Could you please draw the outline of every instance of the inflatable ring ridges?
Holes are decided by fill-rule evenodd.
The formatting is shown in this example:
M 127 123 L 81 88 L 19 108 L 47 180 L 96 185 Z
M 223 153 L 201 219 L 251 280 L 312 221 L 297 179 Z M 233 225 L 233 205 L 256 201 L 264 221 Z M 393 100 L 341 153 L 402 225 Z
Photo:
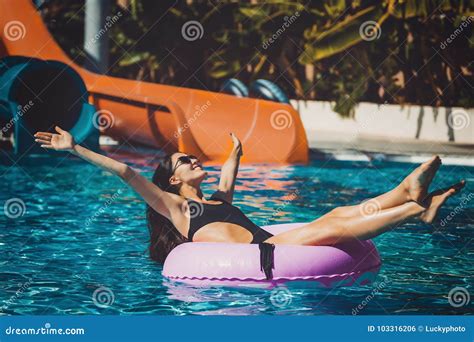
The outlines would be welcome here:
M 356 241 L 333 246 L 314 246 L 276 245 L 274 252 L 274 264 L 273 275 L 272 279 L 267 279 L 261 268 L 259 246 L 254 244 L 207 243 L 203 242 L 185 243 L 175 248 L 169 255 L 163 267 L 163 276 L 171 280 L 201 286 L 217 285 L 234 286 L 247 286 L 274 285 L 289 282 L 300 281 L 315 282 L 325 287 L 364 285 L 372 282 L 375 278 L 381 265 L 380 257 L 374 244 L 370 241 Z M 302 225 L 302 223 L 261 227 L 274 234 L 294 229 Z

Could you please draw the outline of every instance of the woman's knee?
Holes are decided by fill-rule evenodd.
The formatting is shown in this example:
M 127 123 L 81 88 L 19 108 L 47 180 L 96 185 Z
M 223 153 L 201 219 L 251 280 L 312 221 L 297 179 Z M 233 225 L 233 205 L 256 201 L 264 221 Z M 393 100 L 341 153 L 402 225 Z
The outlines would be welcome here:
M 343 211 L 342 207 L 338 207 L 334 208 L 328 212 L 328 216 L 339 216 L 342 212 Z
M 340 242 L 341 238 L 345 236 L 347 232 L 347 226 L 345 223 L 345 219 L 334 217 L 323 217 L 325 218 L 320 218 L 302 227 L 298 228 L 293 231 L 278 234 L 268 239 L 266 242 L 278 244 L 314 245 L 312 246 L 323 245 L 332 245 Z
M 315 245 L 332 245 L 338 242 L 343 237 L 346 235 L 347 227 L 344 219 L 336 218 L 337 217 L 331 218 L 330 217 L 320 221 L 317 226 L 310 227 L 310 234 L 307 235 L 307 239 L 306 244 Z
M 341 206 L 339 207 L 333 208 L 328 214 L 329 216 L 342 217 L 352 216 L 356 210 L 357 209 L 356 206 Z

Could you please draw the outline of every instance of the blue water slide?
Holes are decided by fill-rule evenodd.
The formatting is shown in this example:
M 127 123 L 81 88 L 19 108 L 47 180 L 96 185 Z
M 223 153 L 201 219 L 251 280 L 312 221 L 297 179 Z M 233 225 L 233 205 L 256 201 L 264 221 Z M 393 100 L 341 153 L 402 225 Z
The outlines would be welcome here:
M 94 123 L 95 106 L 88 104 L 88 92 L 82 79 L 77 72 L 65 64 L 57 61 L 48 61 L 19 56 L 11 56 L 0 59 L 0 118 L 3 126 L 2 131 L 3 135 L 12 135 L 13 147 L 12 152 L 18 155 L 38 153 L 48 153 L 34 142 L 33 134 L 38 131 L 45 131 L 54 132 L 54 126 L 57 125 L 71 132 L 77 142 L 95 150 L 99 148 L 99 132 Z
M 247 97 L 249 96 L 249 92 L 248 88 L 244 83 L 237 79 L 233 78 L 226 80 L 223 84 L 221 88 L 221 92 L 237 96 L 238 97 Z
M 261 98 L 272 101 L 283 103 L 290 103 L 288 97 L 285 93 L 279 86 L 272 82 L 268 80 L 263 79 L 259 79 L 255 81 L 250 85 L 250 97 Z

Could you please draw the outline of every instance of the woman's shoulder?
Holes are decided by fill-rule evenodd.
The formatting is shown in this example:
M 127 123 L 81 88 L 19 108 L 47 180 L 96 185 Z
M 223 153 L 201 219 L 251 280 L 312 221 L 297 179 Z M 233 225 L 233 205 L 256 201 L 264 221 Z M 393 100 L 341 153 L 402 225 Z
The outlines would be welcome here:
M 228 204 L 232 204 L 230 203 L 226 200 L 220 196 L 219 196 L 218 192 L 214 192 L 216 193 L 213 193 L 209 199 L 212 200 L 214 200 L 222 202 Z

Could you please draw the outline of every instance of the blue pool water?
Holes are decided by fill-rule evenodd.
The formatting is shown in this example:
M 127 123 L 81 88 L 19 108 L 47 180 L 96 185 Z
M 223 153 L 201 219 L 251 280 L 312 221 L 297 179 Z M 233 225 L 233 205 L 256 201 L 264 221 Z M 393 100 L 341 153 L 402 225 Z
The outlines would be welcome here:
M 8 200 L 15 199 L 27 209 L 18 218 L 11 200 L 9 218 L 2 211 L 0 236 L 1 256 L 1 314 L 111 314 L 210 315 L 214 314 L 243 315 L 394 314 L 464 314 L 472 312 L 472 306 L 461 297 L 462 306 L 449 304 L 448 293 L 459 286 L 473 299 L 474 250 L 473 246 L 474 216 L 474 169 L 460 166 L 443 166 L 434 182 L 434 188 L 448 185 L 462 178 L 469 181 L 461 195 L 450 199 L 440 213 L 440 218 L 453 214 L 448 224 L 430 226 L 415 222 L 408 223 L 375 239 L 384 264 L 376 281 L 372 286 L 331 289 L 316 288 L 311 284 L 301 284 L 271 290 L 234 288 L 198 288 L 170 282 L 161 276 L 161 267 L 150 260 L 147 254 L 148 235 L 144 213 L 144 203 L 117 178 L 82 162 L 59 157 L 47 159 L 42 157 L 18 166 L 0 166 L 1 182 L 0 202 L 3 207 Z M 239 175 L 235 203 L 258 224 L 311 221 L 336 206 L 356 203 L 390 189 L 415 167 L 411 164 L 322 161 L 314 161 L 308 166 L 242 166 Z M 114 155 L 151 175 L 154 159 L 145 153 L 140 156 Z M 207 193 L 217 184 L 218 168 L 208 167 L 210 175 L 204 187 Z M 287 202 L 287 196 L 297 190 L 299 197 Z

